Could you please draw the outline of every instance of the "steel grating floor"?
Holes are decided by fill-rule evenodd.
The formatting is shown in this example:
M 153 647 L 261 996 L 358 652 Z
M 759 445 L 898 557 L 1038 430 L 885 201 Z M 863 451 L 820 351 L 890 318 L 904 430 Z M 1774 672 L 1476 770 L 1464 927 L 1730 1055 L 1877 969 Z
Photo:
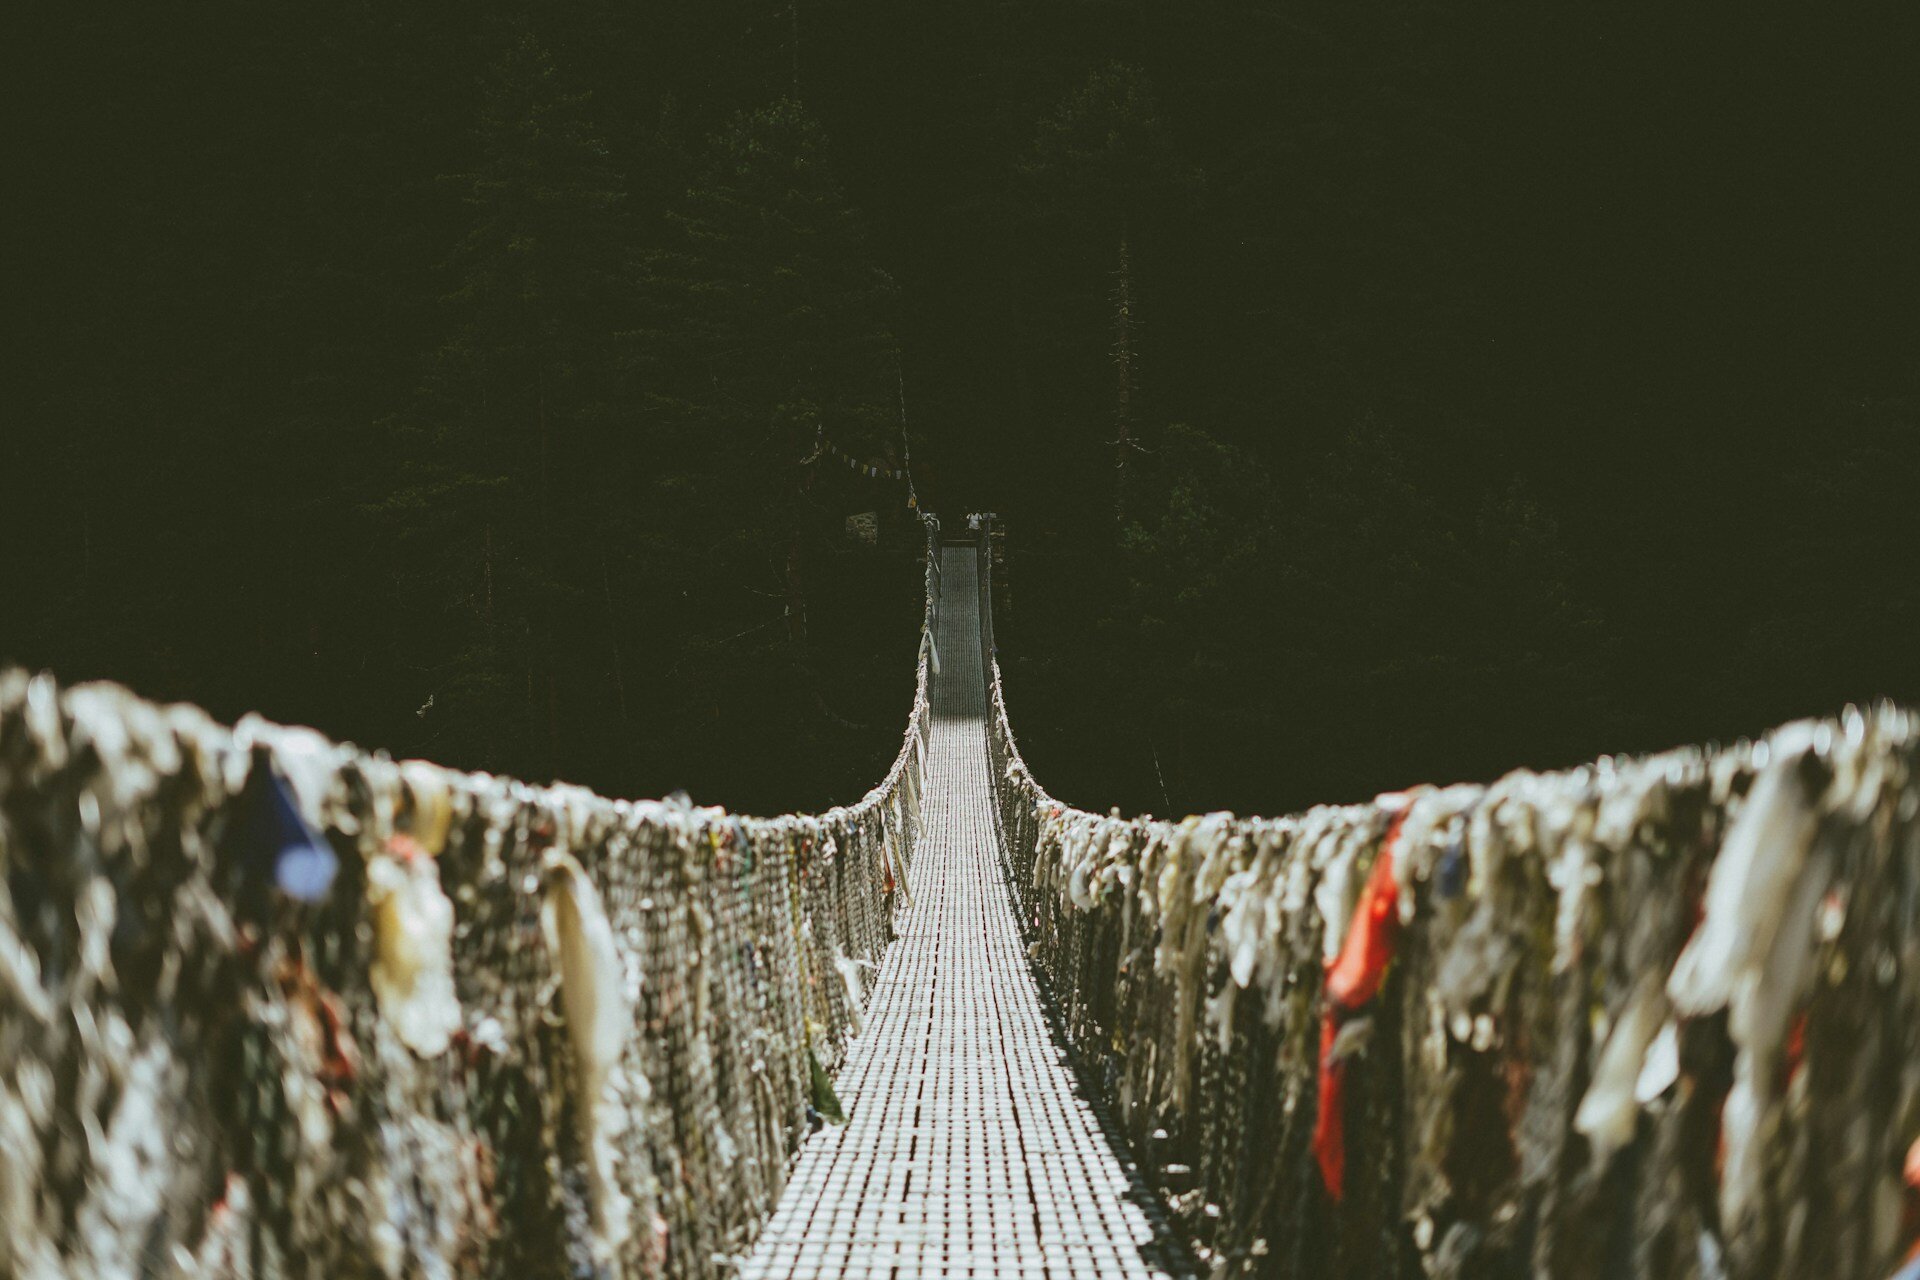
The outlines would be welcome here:
M 1044 1012 L 1002 876 L 989 789 L 974 550 L 948 550 L 936 634 L 941 668 L 933 683 L 929 780 L 911 884 L 916 906 L 900 915 L 901 938 L 888 952 L 875 982 L 863 1036 L 854 1043 L 836 1086 L 850 1121 L 815 1134 L 803 1147 L 786 1190 L 740 1274 L 749 1280 L 891 1277 L 1150 1277 L 1188 1274 L 1183 1253 L 1167 1239 L 1164 1218 L 1124 1152 L 1108 1135 L 1101 1110 L 1082 1092 Z

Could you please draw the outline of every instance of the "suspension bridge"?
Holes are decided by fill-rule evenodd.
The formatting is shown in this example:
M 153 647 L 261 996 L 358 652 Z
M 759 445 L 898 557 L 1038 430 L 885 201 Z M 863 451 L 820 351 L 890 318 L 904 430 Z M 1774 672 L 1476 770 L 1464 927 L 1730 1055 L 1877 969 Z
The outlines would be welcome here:
M 0 673 L 0 1276 L 1108 1277 L 1265 1276 L 1904 1277 L 1920 1228 L 1920 728 L 1897 708 L 1854 709 L 1745 742 L 1401 793 L 1269 819 L 1216 814 L 1173 821 L 1085 813 L 1048 795 L 1020 757 L 995 657 L 986 519 L 946 542 L 931 519 L 915 701 L 894 766 L 861 802 L 819 814 L 752 819 L 683 803 L 622 801 L 374 755 L 250 717 L 232 727 L 113 688 Z

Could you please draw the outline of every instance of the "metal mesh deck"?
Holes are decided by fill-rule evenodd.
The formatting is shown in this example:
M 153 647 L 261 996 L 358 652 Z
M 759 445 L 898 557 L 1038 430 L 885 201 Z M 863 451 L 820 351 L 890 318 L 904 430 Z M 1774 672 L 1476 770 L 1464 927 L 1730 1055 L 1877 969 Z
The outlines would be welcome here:
M 944 555 L 928 789 L 911 882 L 916 907 L 901 914 L 902 939 L 890 949 L 876 980 L 864 1034 L 854 1045 L 837 1084 L 849 1123 L 820 1132 L 804 1146 L 790 1183 L 741 1273 L 747 1280 L 824 1280 L 828 1277 L 1147 1277 L 1185 1274 L 1157 1206 L 1107 1129 L 1104 1115 L 1080 1088 L 1048 1023 L 1007 894 L 998 852 L 986 751 L 975 551 L 964 547 Z

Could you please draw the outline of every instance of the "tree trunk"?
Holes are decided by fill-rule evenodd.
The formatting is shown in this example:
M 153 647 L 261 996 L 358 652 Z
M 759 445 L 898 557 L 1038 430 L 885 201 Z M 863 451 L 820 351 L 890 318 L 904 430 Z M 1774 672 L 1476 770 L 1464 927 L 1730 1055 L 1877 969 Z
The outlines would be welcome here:
M 612 593 L 606 552 L 603 544 L 600 549 L 604 596 L 606 605 L 620 725 L 621 756 L 628 767 L 632 767 L 632 739 L 619 633 L 619 616 Z
M 798 0 L 789 0 L 789 15 L 791 30 L 791 71 L 793 95 L 797 100 L 800 96 L 800 49 L 801 31 Z
M 550 491 L 550 474 L 551 433 L 544 387 L 544 372 L 539 379 L 540 388 L 537 399 L 537 412 L 539 451 L 539 475 L 537 491 L 542 551 L 546 553 L 549 562 L 546 568 L 551 573 Z
M 547 601 L 549 616 L 543 619 L 538 632 L 541 641 L 538 650 L 544 672 L 546 761 L 545 776 L 558 780 L 560 765 L 558 735 L 555 622 L 551 614 L 553 584 L 558 578 L 552 523 L 551 475 L 552 431 L 545 388 L 545 369 L 541 367 L 536 371 L 539 466 L 537 493 L 541 580 L 533 599 Z
M 493 620 L 493 546 L 491 521 L 484 525 L 482 622 L 490 627 Z
M 789 639 L 798 648 L 804 649 L 807 639 L 806 598 L 803 575 L 803 558 L 800 532 L 796 529 L 790 536 L 786 555 L 786 604 Z
M 557 701 L 557 684 L 552 640 L 549 635 L 547 646 L 546 699 L 547 755 L 547 776 L 557 781 L 560 776 L 560 758 Z
M 894 358 L 898 399 L 902 460 L 902 468 L 906 475 L 909 497 L 909 504 L 917 513 L 919 502 L 913 479 L 905 392 L 903 363 L 897 342 L 894 348 Z
M 1126 496 L 1126 481 L 1130 454 L 1134 447 L 1132 436 L 1133 361 L 1131 255 L 1129 234 L 1124 227 L 1120 236 L 1114 300 L 1116 395 L 1115 479 L 1114 508 L 1116 525 L 1123 520 Z
M 1006 291 L 1009 307 L 1009 332 L 1019 346 L 1010 362 L 1014 375 L 1017 410 L 1021 424 L 1030 424 L 1036 420 L 1031 372 L 1026 356 L 1025 338 L 1027 331 L 1023 306 L 1016 291 L 1010 289 Z
M 524 758 L 530 771 L 537 771 L 534 766 L 539 732 L 539 711 L 536 690 L 536 678 L 533 654 L 534 648 L 532 632 L 530 624 L 523 628 L 526 651 L 524 668 L 526 692 L 525 722 L 522 735 L 515 745 L 517 751 L 524 753 Z
M 802 466 L 794 501 L 785 563 L 787 621 L 789 638 L 798 650 L 804 651 L 807 639 L 807 599 L 804 581 L 803 524 L 807 492 L 811 489 L 815 465 Z

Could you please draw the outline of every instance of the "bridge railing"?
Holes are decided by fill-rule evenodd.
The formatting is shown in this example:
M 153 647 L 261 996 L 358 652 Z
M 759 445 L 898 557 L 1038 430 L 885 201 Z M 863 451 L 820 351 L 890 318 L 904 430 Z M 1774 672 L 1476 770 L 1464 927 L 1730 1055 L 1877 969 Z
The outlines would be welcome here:
M 812 1114 L 833 1108 L 827 1075 L 860 1020 L 866 976 L 884 945 L 912 856 L 928 733 L 928 662 L 937 589 L 937 523 L 927 520 L 927 595 L 914 699 L 901 749 L 885 777 L 860 802 L 815 815 L 752 819 L 683 803 L 633 802 L 385 758 L 249 717 L 229 731 L 192 707 L 154 705 L 109 684 L 59 689 L 49 677 L 0 672 L 0 1276 L 14 1277 L 303 1276 L 706 1276 L 724 1274 L 770 1210 Z
M 1489 785 L 1433 787 L 1271 819 L 1218 813 L 1174 822 L 1088 813 L 1049 796 L 1019 754 L 994 652 L 984 564 L 982 622 L 990 685 L 989 741 L 1007 857 L 1042 974 L 1085 1071 L 1114 1107 L 1138 1155 L 1217 1276 L 1888 1277 L 1914 1243 L 1920 1219 L 1920 742 L 1913 713 L 1886 707 L 1786 726 L 1748 743 L 1604 760 L 1560 773 L 1515 772 Z

